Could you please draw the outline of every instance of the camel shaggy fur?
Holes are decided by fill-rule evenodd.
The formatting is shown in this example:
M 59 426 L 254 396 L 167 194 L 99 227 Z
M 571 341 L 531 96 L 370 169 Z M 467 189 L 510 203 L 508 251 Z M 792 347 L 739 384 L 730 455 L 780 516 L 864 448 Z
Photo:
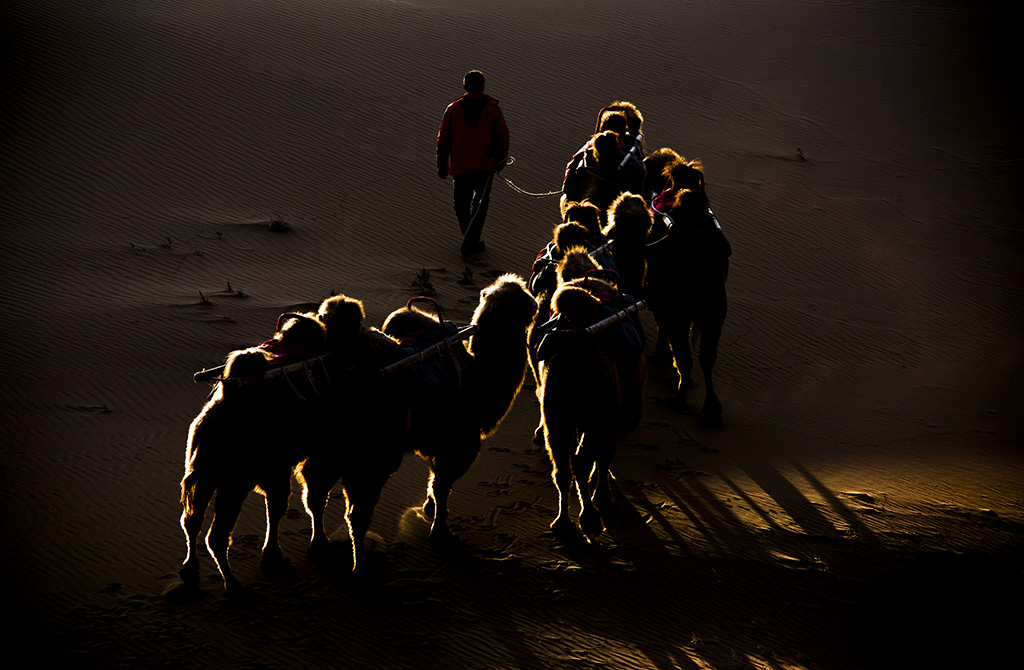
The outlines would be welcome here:
M 611 328 L 592 334 L 573 333 L 595 323 L 608 315 L 610 308 L 601 301 L 618 293 L 615 285 L 592 276 L 564 282 L 554 294 L 553 305 L 568 333 L 552 332 L 541 346 L 541 407 L 546 449 L 552 464 L 552 477 L 559 493 L 559 510 L 550 527 L 561 537 L 576 536 L 576 527 L 569 516 L 569 500 L 574 481 L 581 507 L 579 519 L 580 530 L 590 539 L 604 530 L 603 518 L 610 510 L 612 503 L 610 463 L 615 452 L 617 439 L 631 432 L 641 418 L 645 365 L 641 349 L 619 347 Z
M 628 192 L 618 196 L 608 209 L 608 223 L 603 232 L 610 245 L 615 270 L 618 275 L 619 288 L 624 293 L 634 296 L 639 296 L 642 290 L 646 267 L 644 248 L 652 223 L 652 217 L 647 205 L 642 197 Z
M 625 116 L 627 121 L 627 129 L 632 138 L 642 134 L 643 117 L 638 108 L 632 103 L 625 101 L 614 101 L 599 112 L 596 123 L 595 132 L 599 132 L 604 129 L 603 126 L 607 118 L 616 114 L 621 114 Z
M 654 314 L 659 331 L 659 343 L 667 340 L 679 379 L 676 399 L 684 406 L 686 390 L 693 387 L 691 345 L 698 347 L 698 357 L 704 377 L 705 393 L 702 422 L 709 425 L 722 425 L 723 408 L 714 388 L 713 372 L 727 309 L 726 283 L 731 249 L 709 208 L 704 186 L 702 165 L 698 162 L 681 160 L 667 164 L 663 171 L 668 181 L 667 196 L 669 211 L 664 212 L 664 204 L 657 217 L 660 230 L 647 246 L 647 275 L 644 292 Z
M 626 191 L 639 192 L 642 187 L 643 173 L 630 169 L 619 169 L 619 165 L 626 151 L 624 146 L 625 136 L 610 130 L 606 130 L 593 135 L 586 148 L 586 160 L 584 166 L 577 168 L 573 177 L 566 181 L 560 203 L 560 210 L 564 213 L 567 203 L 588 201 L 596 206 L 600 213 L 602 227 L 606 224 L 607 209 L 620 194 Z
M 383 483 L 400 463 L 409 410 L 400 397 L 377 379 L 357 374 L 360 368 L 373 368 L 392 360 L 399 346 L 381 334 L 362 330 L 362 304 L 343 297 L 333 298 L 320 308 L 329 328 L 314 314 L 291 314 L 274 338 L 257 347 L 229 354 L 220 383 L 189 429 L 184 476 L 181 482 L 182 525 L 188 547 L 180 575 L 186 587 L 199 586 L 198 538 L 208 506 L 216 495 L 215 513 L 205 540 L 231 596 L 245 591 L 230 569 L 228 554 L 232 530 L 248 493 L 254 489 L 265 497 L 267 526 L 260 567 L 271 573 L 287 566 L 279 542 L 279 524 L 288 507 L 293 469 L 297 467 L 313 529 L 313 549 L 327 542 L 321 522 L 328 493 L 342 474 L 348 506 L 346 516 L 353 541 L 353 570 L 362 566 L 363 537 Z M 262 377 L 288 351 L 289 362 L 329 354 L 292 378 L 282 374 L 266 380 Z
M 528 358 L 527 333 L 537 311 L 537 303 L 528 291 L 524 279 L 507 273 L 480 292 L 480 301 L 471 321 L 478 329 L 471 338 L 467 349 L 473 363 L 462 374 L 459 384 L 419 393 L 413 398 L 409 445 L 429 464 L 430 474 L 423 511 L 431 522 L 430 537 L 438 539 L 449 537 L 448 500 L 453 485 L 471 466 L 479 454 L 482 439 L 492 434 L 508 412 L 524 381 Z M 383 326 L 384 332 L 398 339 L 437 327 L 437 318 L 407 305 L 389 315 Z

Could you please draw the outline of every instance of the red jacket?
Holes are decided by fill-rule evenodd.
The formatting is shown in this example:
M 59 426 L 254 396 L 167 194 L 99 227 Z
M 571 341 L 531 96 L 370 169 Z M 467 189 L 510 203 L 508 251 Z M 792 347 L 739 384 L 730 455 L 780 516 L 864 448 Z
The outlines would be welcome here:
M 438 134 L 436 156 L 437 169 L 453 175 L 494 169 L 496 161 L 502 161 L 508 156 L 509 144 L 509 131 L 497 100 L 483 94 L 471 94 L 467 93 L 450 104 L 445 111 Z

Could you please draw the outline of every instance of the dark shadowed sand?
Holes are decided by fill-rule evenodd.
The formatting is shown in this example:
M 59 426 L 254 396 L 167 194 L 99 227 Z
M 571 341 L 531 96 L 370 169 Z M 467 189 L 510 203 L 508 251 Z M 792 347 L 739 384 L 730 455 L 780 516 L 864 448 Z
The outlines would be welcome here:
M 1010 15 L 955 2 L 546 2 L 340 1 L 14 2 L 3 7 L 9 66 L 5 84 L 0 304 L 8 320 L 2 356 L 3 589 L 9 644 L 80 667 L 195 667 L 792 669 L 1010 667 L 1018 654 L 1024 527 L 1022 440 L 1021 143 Z M 427 467 L 411 455 L 386 487 L 372 529 L 377 539 L 368 583 L 357 589 L 344 571 L 317 571 L 303 555 L 309 531 L 297 495 L 283 526 L 283 545 L 297 573 L 276 582 L 260 575 L 263 501 L 252 494 L 236 529 L 232 565 L 256 595 L 246 606 L 224 600 L 212 560 L 203 553 L 203 599 L 184 603 L 165 598 L 185 552 L 178 499 L 186 432 L 210 389 L 192 382 L 191 373 L 270 336 L 278 313 L 311 307 L 335 291 L 363 299 L 373 325 L 417 292 L 412 282 L 425 267 L 449 318 L 468 323 L 480 288 L 504 271 L 525 275 L 558 216 L 555 199 L 526 197 L 497 181 L 472 285 L 465 285 L 449 188 L 433 174 L 433 143 L 441 114 L 471 67 L 483 70 L 509 121 L 515 165 L 502 173 L 528 192 L 558 189 L 565 162 L 591 132 L 596 111 L 615 98 L 633 101 L 644 112 L 648 150 L 666 146 L 704 161 L 711 200 L 733 246 L 729 312 L 717 370 L 726 426 L 700 428 L 697 413 L 671 410 L 672 370 L 651 367 L 644 422 L 620 447 L 614 465 L 622 509 L 595 547 L 566 549 L 547 530 L 557 501 L 545 454 L 530 443 L 539 408 L 529 385 L 451 498 L 456 547 L 435 549 L 415 508 L 423 498 Z M 330 528 L 343 526 L 340 498 L 327 509 Z

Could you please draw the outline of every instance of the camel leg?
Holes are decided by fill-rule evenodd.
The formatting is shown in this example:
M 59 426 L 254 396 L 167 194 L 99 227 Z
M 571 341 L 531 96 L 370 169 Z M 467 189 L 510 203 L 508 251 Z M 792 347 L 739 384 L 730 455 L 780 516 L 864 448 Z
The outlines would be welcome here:
M 603 447 L 597 455 L 595 473 L 597 480 L 594 486 L 594 502 L 603 519 L 607 517 L 615 508 L 611 483 L 610 463 L 615 453 L 616 443 L 612 441 Z
M 352 571 L 355 577 L 361 576 L 365 570 L 365 540 L 374 511 L 379 501 L 381 493 L 390 473 L 384 473 L 383 478 L 379 475 L 369 476 L 352 483 L 346 481 L 343 488 L 347 505 L 345 517 L 352 543 Z
M 679 377 L 677 392 L 677 399 L 680 403 L 685 405 L 685 398 L 687 390 L 693 388 L 692 369 L 693 361 L 689 341 L 689 322 L 677 323 L 670 329 L 668 336 L 672 353 L 673 362 Z
M 322 463 L 308 459 L 297 472 L 297 476 L 302 486 L 303 492 L 303 504 L 311 524 L 311 536 L 310 545 L 307 552 L 311 560 L 316 561 L 326 556 L 329 552 L 329 541 L 324 524 L 324 517 L 331 490 L 337 479 L 333 472 L 328 472 Z
M 652 363 L 656 365 L 668 365 L 672 360 L 672 356 L 666 329 L 659 324 L 657 328 L 658 332 L 655 347 L 651 357 Z
M 602 460 L 606 464 L 609 459 L 602 455 L 614 448 L 614 443 L 608 445 L 608 437 L 610 433 L 606 430 L 591 430 L 584 434 L 579 447 L 572 459 L 572 468 L 580 499 L 581 511 L 579 519 L 581 529 L 588 538 L 594 538 L 605 530 L 600 510 L 595 504 L 595 496 L 601 494 L 601 485 L 607 486 L 607 481 L 602 472 Z M 597 477 L 596 485 L 591 488 L 591 478 L 595 473 Z
M 263 546 L 260 567 L 266 574 L 280 574 L 288 569 L 291 563 L 284 557 L 279 540 L 279 530 L 281 520 L 287 511 L 287 507 L 290 494 L 290 473 L 270 484 L 266 484 L 263 488 L 266 508 L 266 518 L 267 524 L 265 542 Z
M 576 433 L 574 427 L 554 424 L 545 416 L 546 447 L 552 466 L 552 479 L 558 492 L 559 499 L 557 516 L 550 526 L 557 536 L 567 537 L 576 534 L 576 529 L 569 515 L 569 503 L 573 482 L 572 455 L 576 447 Z
M 464 475 L 475 461 L 480 449 L 480 439 L 478 433 L 471 438 L 467 435 L 464 439 L 465 447 L 454 447 L 451 452 L 442 457 L 434 457 L 431 461 L 431 473 L 428 485 L 428 497 L 424 507 L 424 512 L 431 516 L 428 507 L 432 509 L 433 522 L 430 531 L 430 538 L 442 539 L 450 535 L 448 524 L 448 499 L 455 481 Z
M 529 346 L 529 354 L 530 366 L 533 371 L 536 387 L 535 393 L 538 400 L 542 402 L 542 391 L 543 385 L 540 370 L 540 361 L 535 358 L 537 357 L 535 346 Z M 534 431 L 532 442 L 535 446 L 544 447 L 545 443 L 544 422 L 542 416 Z
M 196 485 L 193 493 L 191 505 L 183 510 L 180 523 L 186 537 L 187 547 L 187 554 L 179 573 L 182 580 L 188 587 L 198 586 L 199 579 L 198 537 L 201 532 L 207 508 L 214 492 L 214 486 L 200 480 Z
M 230 596 L 238 595 L 244 592 L 244 588 L 233 575 L 228 560 L 228 548 L 230 544 L 232 531 L 244 501 L 248 494 L 248 489 L 232 489 L 226 490 L 222 487 L 217 494 L 215 508 L 215 515 L 206 538 L 207 547 L 214 559 L 223 578 L 226 594 Z
M 705 385 L 705 396 L 702 423 L 711 426 L 723 426 L 723 407 L 714 389 L 713 378 L 713 369 L 717 359 L 719 341 L 722 329 L 722 323 L 717 323 L 702 331 L 698 358 L 703 374 Z

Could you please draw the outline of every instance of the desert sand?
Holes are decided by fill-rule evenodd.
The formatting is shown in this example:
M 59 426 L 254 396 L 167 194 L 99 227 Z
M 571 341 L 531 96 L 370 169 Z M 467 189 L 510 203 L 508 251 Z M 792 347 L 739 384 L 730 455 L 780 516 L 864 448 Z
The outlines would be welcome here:
M 642 2 L 248 1 L 161 3 L 15 0 L 4 5 L 8 60 L 5 89 L 0 303 L 7 317 L 2 352 L 3 588 L 8 646 L 73 667 L 790 669 L 1011 667 L 1019 652 L 1024 510 L 1022 443 L 1021 141 L 1010 15 L 957 2 Z M 548 532 L 556 501 L 545 453 L 530 443 L 539 411 L 531 382 L 451 497 L 454 547 L 435 548 L 419 515 L 427 467 L 411 454 L 385 488 L 372 528 L 376 541 L 367 583 L 311 566 L 303 553 L 310 531 L 295 495 L 281 537 L 296 574 L 272 581 L 258 571 L 264 521 L 261 497 L 251 494 L 235 532 L 232 566 L 256 594 L 246 605 L 225 600 L 212 561 L 204 554 L 203 599 L 181 602 L 166 597 L 185 553 L 178 501 L 186 432 L 210 390 L 191 374 L 271 335 L 278 313 L 312 307 L 334 291 L 364 300 L 371 326 L 419 292 L 424 269 L 449 319 L 467 324 L 481 288 L 504 271 L 526 275 L 557 219 L 557 199 L 527 196 L 496 180 L 480 258 L 463 263 L 448 183 L 432 168 L 437 124 L 470 68 L 482 69 L 511 126 L 513 165 L 501 174 L 530 194 L 558 190 L 565 162 L 592 132 L 596 111 L 616 98 L 634 102 L 644 113 L 647 150 L 665 146 L 704 161 L 710 199 L 734 249 L 729 285 L 730 307 L 716 372 L 726 426 L 713 430 L 663 402 L 674 391 L 672 368 L 650 368 L 643 424 L 620 444 L 613 465 L 622 509 L 595 546 L 567 549 Z M 327 510 L 344 543 L 341 496 Z

